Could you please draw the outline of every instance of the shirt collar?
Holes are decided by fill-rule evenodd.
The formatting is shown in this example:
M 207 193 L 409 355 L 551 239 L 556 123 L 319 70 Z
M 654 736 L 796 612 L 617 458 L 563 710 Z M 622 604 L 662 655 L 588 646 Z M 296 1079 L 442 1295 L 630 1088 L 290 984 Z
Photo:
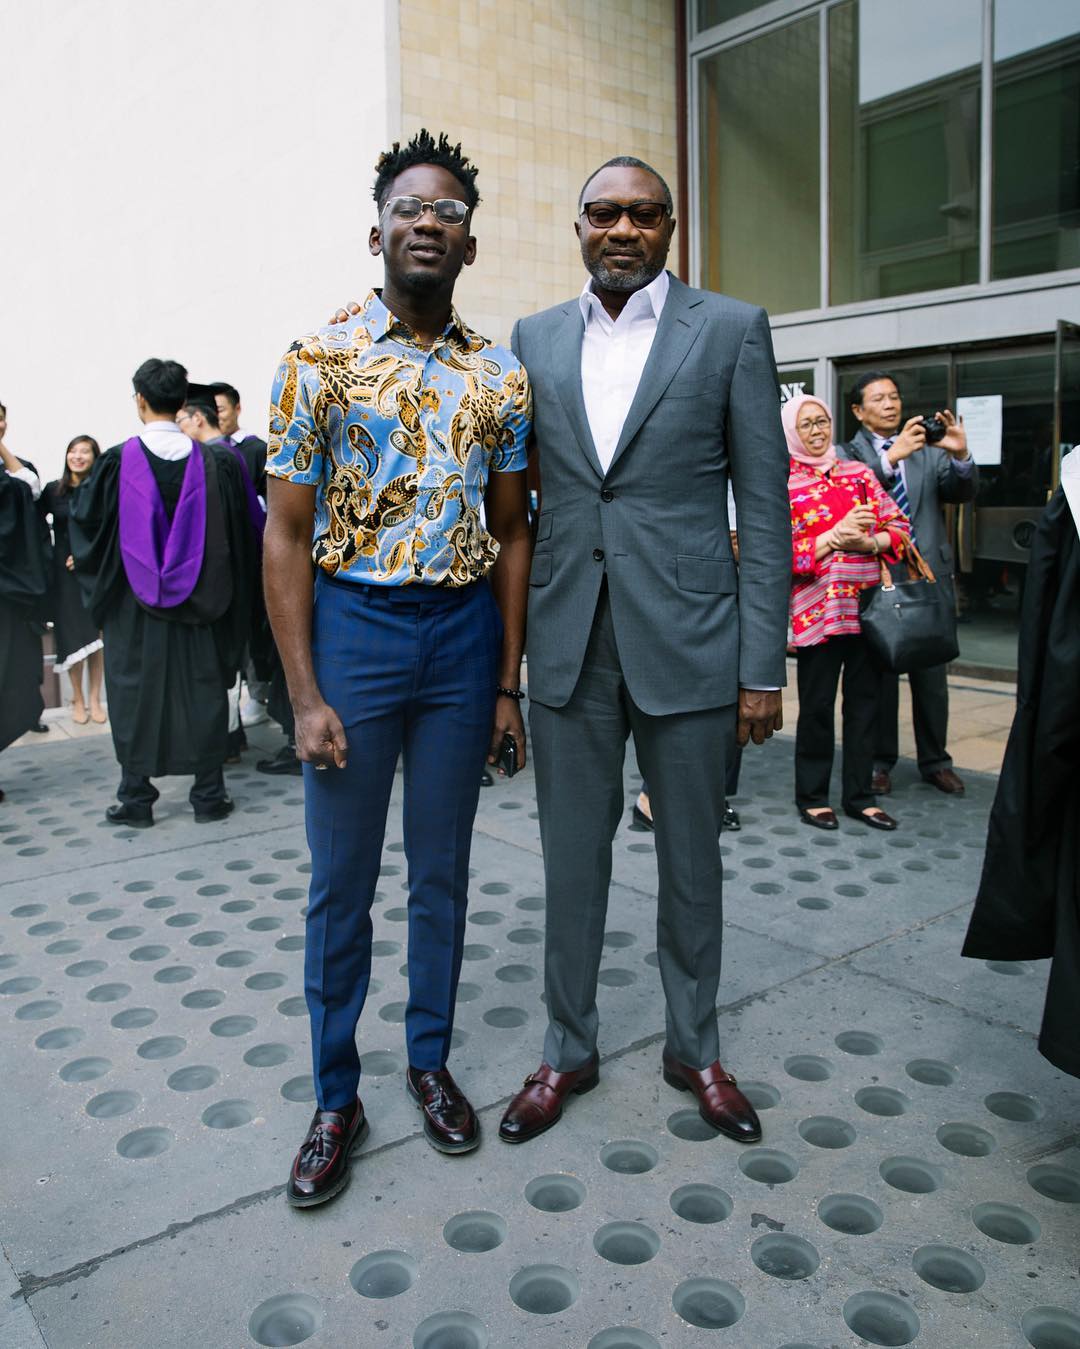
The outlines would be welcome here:
M 146 432 L 162 432 L 171 433 L 188 438 L 175 421 L 171 421 L 163 420 L 154 420 L 143 424 L 143 430 Z
M 362 308 L 361 322 L 367 327 L 374 343 L 389 338 L 418 346 L 412 330 L 385 306 L 378 290 L 374 289 L 369 292 Z M 456 341 L 467 344 L 469 331 L 463 323 L 455 308 L 452 307 L 449 321 L 442 335 L 444 341 Z
M 656 278 L 646 286 L 631 294 L 624 313 L 642 309 L 646 305 L 650 307 L 654 320 L 659 321 L 670 287 L 669 275 L 666 269 L 660 272 Z M 599 317 L 602 313 L 609 318 L 593 288 L 593 280 L 590 275 L 586 280 L 579 298 L 579 305 L 586 327 L 589 323 L 591 314 Z

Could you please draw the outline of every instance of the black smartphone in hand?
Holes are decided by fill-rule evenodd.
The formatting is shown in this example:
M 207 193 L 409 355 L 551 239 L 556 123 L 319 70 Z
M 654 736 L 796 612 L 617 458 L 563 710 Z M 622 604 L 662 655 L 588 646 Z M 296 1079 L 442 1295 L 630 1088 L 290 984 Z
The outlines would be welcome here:
M 501 745 L 496 766 L 508 778 L 512 778 L 519 769 L 517 744 L 512 735 L 506 732 Z

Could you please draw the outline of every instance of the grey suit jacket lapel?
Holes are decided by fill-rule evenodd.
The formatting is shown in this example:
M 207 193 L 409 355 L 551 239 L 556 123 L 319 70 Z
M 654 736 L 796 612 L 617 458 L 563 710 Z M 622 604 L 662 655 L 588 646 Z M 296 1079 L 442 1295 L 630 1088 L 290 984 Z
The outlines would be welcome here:
M 598 478 L 604 476 L 595 448 L 584 403 L 581 376 L 581 357 L 584 327 L 582 315 L 576 300 L 563 307 L 562 314 L 552 325 L 550 336 L 552 369 L 559 397 L 581 448 Z
M 649 355 L 609 467 L 609 473 L 659 400 L 688 353 L 704 322 L 704 311 L 699 309 L 703 298 L 672 276 L 668 293 Z

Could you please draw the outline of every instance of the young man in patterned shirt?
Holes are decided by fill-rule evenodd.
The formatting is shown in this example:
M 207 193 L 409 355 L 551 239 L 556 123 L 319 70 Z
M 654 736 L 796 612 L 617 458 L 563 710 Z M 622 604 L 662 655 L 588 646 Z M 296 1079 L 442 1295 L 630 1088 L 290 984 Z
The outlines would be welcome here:
M 384 263 L 384 287 L 371 293 L 355 318 L 297 341 L 282 360 L 274 384 L 267 465 L 270 510 L 263 555 L 267 605 L 295 711 L 297 752 L 304 765 L 306 820 L 312 863 L 306 938 L 305 986 L 311 1022 L 317 1109 L 293 1166 L 286 1197 L 293 1206 L 309 1206 L 329 1200 L 348 1183 L 348 1152 L 366 1133 L 355 1032 L 369 984 L 372 928 L 370 918 L 396 761 L 404 756 L 404 844 L 409 870 L 408 922 L 407 1089 L 422 1111 L 428 1141 L 443 1153 L 467 1152 L 480 1143 L 476 1115 L 446 1068 L 463 945 L 471 835 L 485 753 L 491 763 L 508 735 L 523 763 L 525 744 L 519 689 L 530 552 L 524 475 L 532 400 L 526 374 L 512 353 L 467 329 L 451 305 L 455 279 L 475 258 L 476 170 L 447 139 L 424 132 L 379 157 L 374 192 L 379 213 L 368 246 Z

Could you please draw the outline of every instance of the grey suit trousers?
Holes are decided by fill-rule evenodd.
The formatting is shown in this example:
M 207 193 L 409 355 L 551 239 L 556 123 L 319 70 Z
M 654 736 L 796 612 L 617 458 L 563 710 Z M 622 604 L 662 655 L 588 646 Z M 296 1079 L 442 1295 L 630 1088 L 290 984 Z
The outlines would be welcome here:
M 667 1047 L 680 1062 L 699 1070 L 720 1057 L 716 1009 L 722 950 L 722 864 L 718 839 L 725 800 L 725 759 L 731 740 L 735 705 L 672 715 L 649 715 L 635 705 L 627 692 L 616 643 L 606 585 L 602 587 L 579 680 L 569 701 L 558 709 L 531 701 L 530 724 L 546 879 L 545 989 L 549 1022 L 543 1058 L 558 1072 L 580 1068 L 596 1050 L 599 1019 L 596 998 L 612 865 L 612 841 L 624 811 L 623 768 L 627 736 L 633 734 L 639 765 L 650 785 L 658 866 L 657 952 L 667 1008 Z

